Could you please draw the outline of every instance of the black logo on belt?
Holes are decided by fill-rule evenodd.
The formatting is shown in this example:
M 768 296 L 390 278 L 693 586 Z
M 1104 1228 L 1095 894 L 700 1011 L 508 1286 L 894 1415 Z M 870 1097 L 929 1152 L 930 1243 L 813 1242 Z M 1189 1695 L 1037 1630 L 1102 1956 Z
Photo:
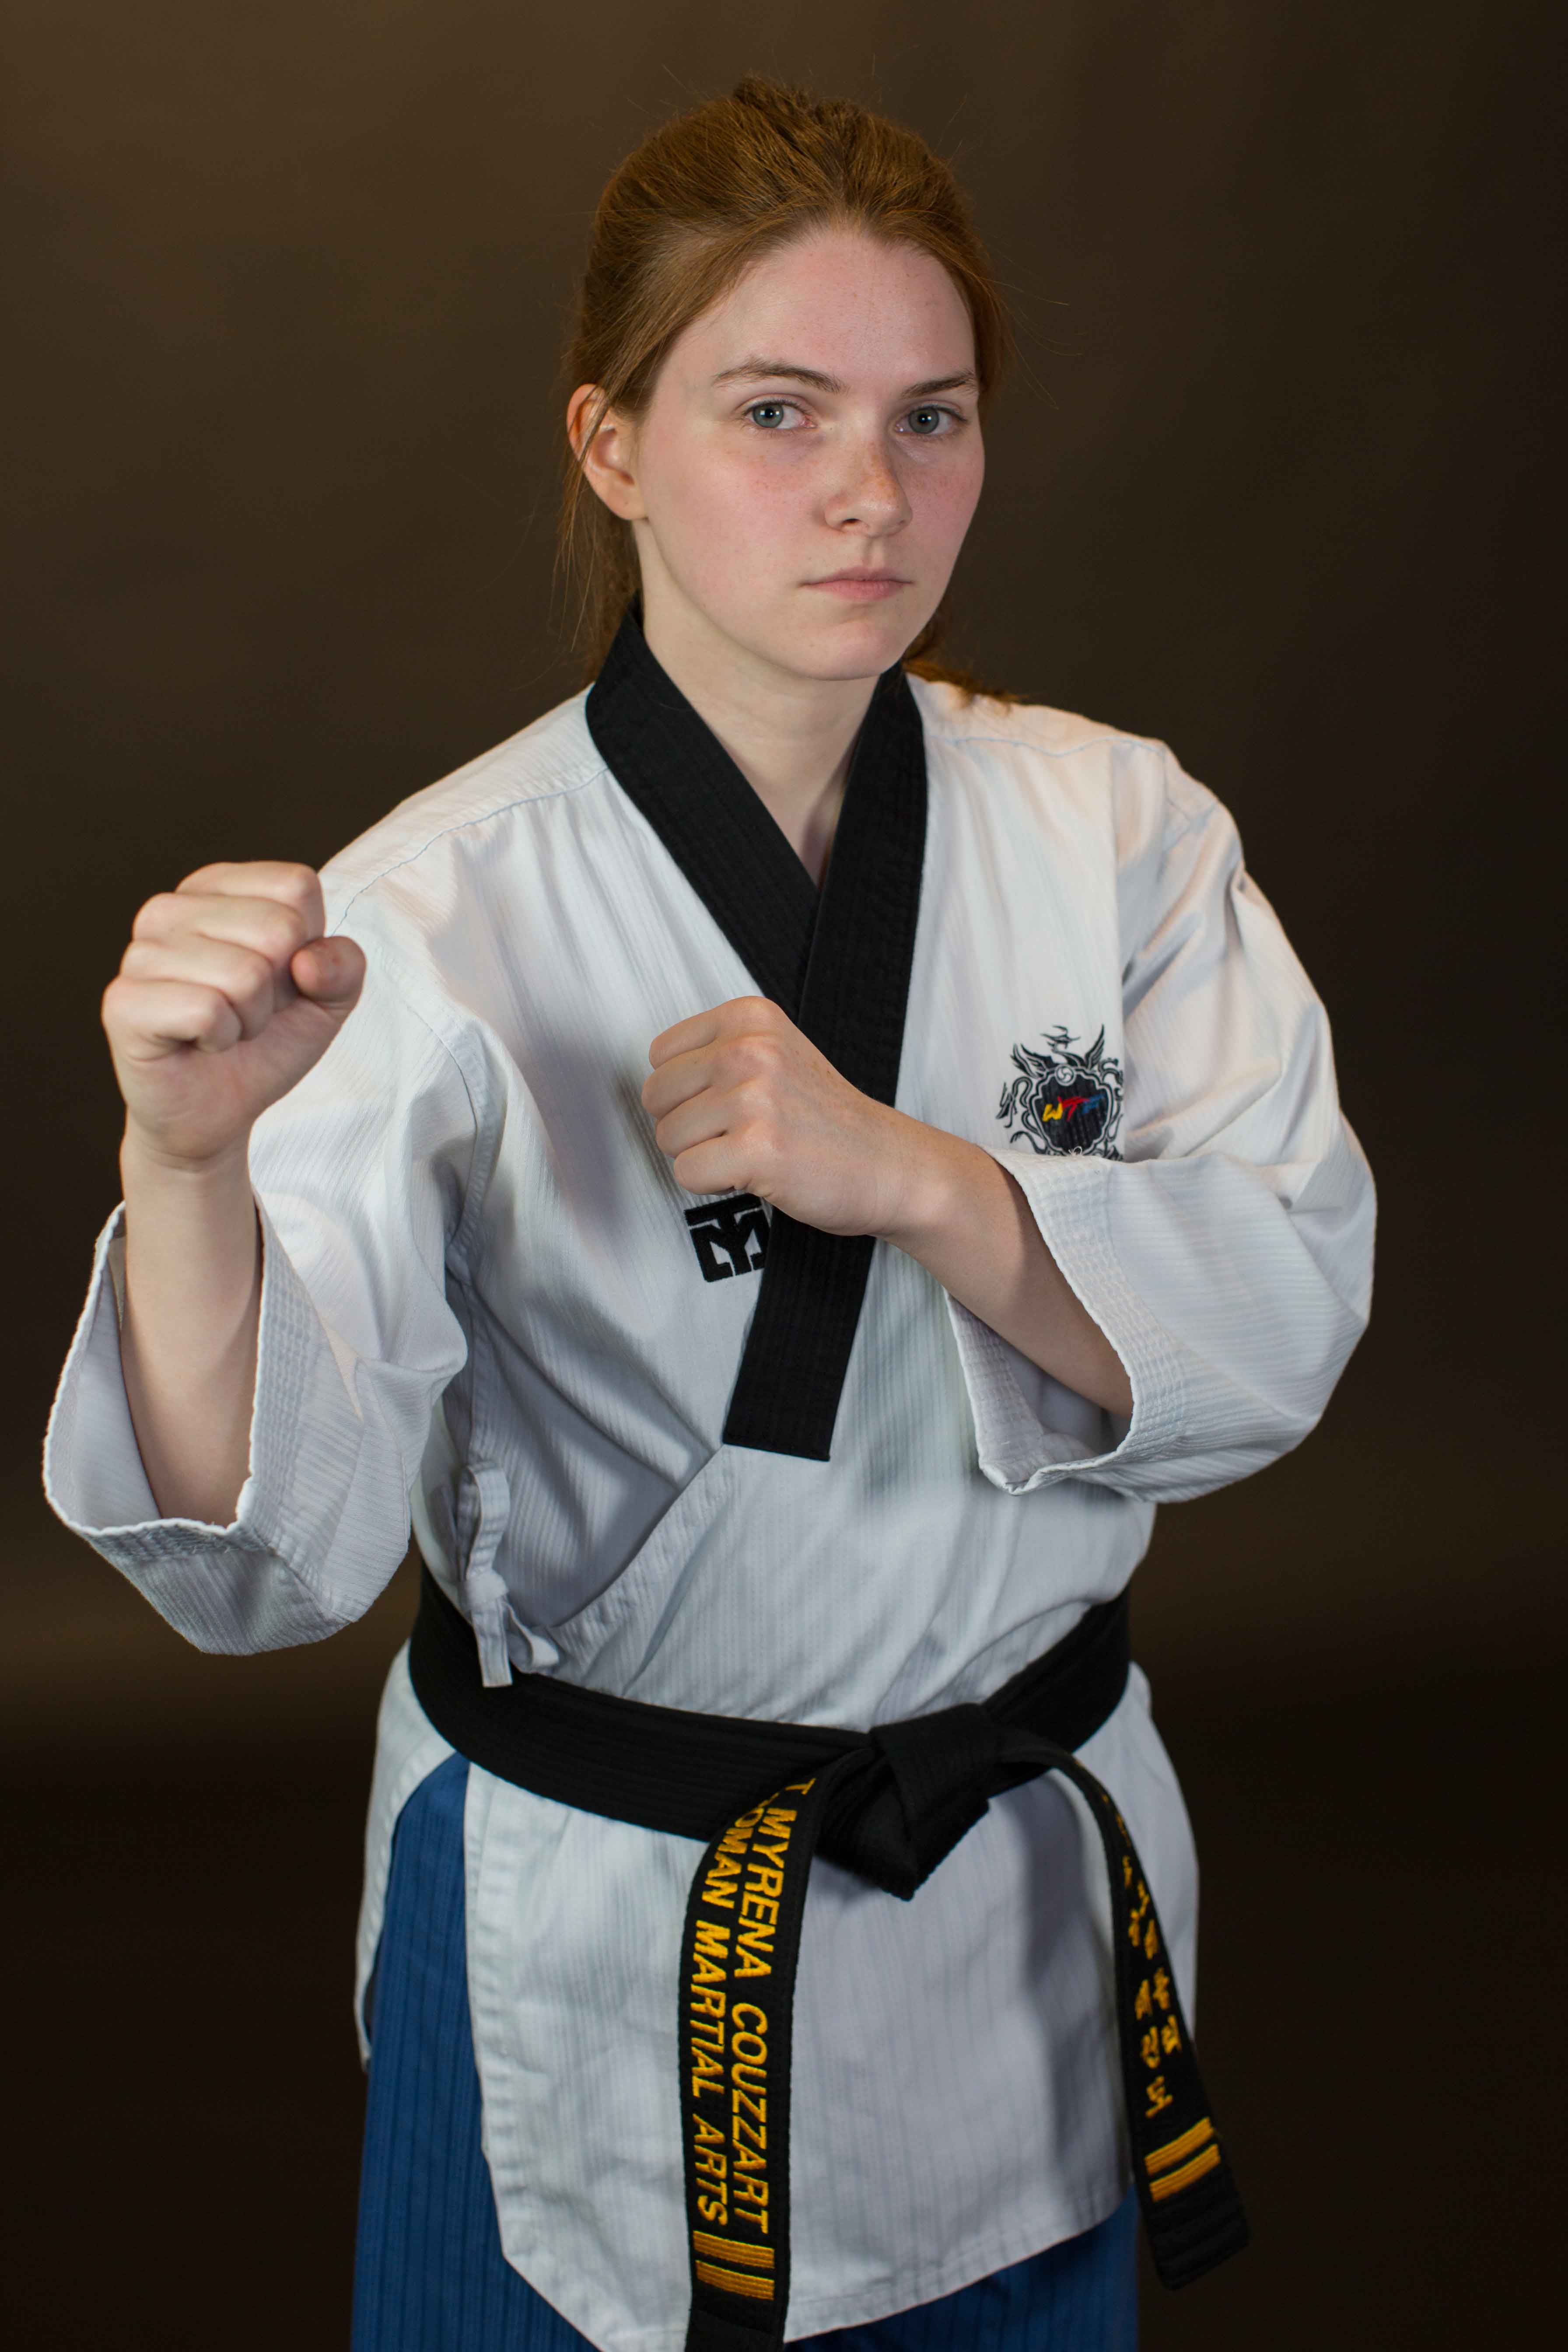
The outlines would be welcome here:
M 997 1117 L 1008 1124 L 1010 1142 L 1026 1139 L 1037 1155 L 1088 1154 L 1121 1158 L 1114 1142 L 1122 1108 L 1122 1076 L 1120 1063 L 1105 1055 L 1103 1026 L 1093 1044 L 1081 1055 L 1074 1051 L 1072 1034 L 1062 1028 L 1045 1034 L 1046 1053 L 1015 1044 L 1011 1057 L 1019 1074 L 1003 1091 Z
M 765 1257 L 768 1228 L 764 1205 L 757 1196 L 742 1192 L 684 1212 L 685 1218 L 705 1281 L 713 1282 L 761 1270 Z

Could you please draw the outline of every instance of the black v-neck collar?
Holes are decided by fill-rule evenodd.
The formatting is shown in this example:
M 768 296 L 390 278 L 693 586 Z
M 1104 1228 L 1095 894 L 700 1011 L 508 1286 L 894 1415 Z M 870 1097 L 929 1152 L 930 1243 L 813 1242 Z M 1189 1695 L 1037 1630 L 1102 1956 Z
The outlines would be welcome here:
M 617 782 L 644 815 L 746 965 L 761 992 L 775 1001 L 849 1083 L 885 1104 L 895 1099 L 920 899 L 926 824 L 926 778 L 922 723 L 904 671 L 897 665 L 879 677 L 856 745 L 822 892 L 755 791 L 647 647 L 635 604 L 629 607 L 584 709 L 592 738 Z M 724 1431 L 725 1442 L 826 1460 L 874 1248 L 870 1236 L 834 1237 L 773 1212 L 757 1304 Z
M 648 648 L 635 604 L 628 607 L 605 663 L 587 698 L 585 715 L 594 741 L 622 788 L 648 821 L 752 974 L 760 991 L 796 1018 L 820 897 L 807 869 L 759 795 Z

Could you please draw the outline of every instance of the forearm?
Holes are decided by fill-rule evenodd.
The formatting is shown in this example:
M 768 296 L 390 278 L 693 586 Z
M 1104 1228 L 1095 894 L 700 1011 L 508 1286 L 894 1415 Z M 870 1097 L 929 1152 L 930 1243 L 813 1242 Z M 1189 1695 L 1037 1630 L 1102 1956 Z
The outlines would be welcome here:
M 247 1145 L 197 1169 L 171 1164 L 128 1132 L 120 1158 L 126 1205 L 125 1303 L 120 1343 L 127 1398 L 147 1478 L 161 1513 L 225 1526 L 232 1521 L 247 1470 L 255 1382 L 261 1268 L 260 1230 L 249 1178 Z
M 892 1112 L 900 1126 L 897 1143 L 905 1175 L 897 1222 L 880 1235 L 920 1261 L 962 1305 L 1067 1388 L 1117 1414 L 1131 1415 L 1133 1402 L 1125 1370 L 1103 1332 L 1078 1300 L 1043 1239 L 1021 1189 L 990 1153 L 959 1138 Z

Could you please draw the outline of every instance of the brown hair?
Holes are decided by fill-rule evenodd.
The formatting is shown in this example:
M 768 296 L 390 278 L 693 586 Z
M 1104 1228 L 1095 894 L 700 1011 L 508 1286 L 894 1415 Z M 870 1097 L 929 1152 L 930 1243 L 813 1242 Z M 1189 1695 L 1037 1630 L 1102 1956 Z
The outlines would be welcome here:
M 964 299 L 973 322 L 982 415 L 1012 352 L 1012 331 L 1000 289 L 952 170 L 913 132 L 845 100 L 816 100 L 808 91 L 749 76 L 729 96 L 707 101 L 654 131 L 612 175 L 595 211 L 574 328 L 563 358 L 563 394 L 587 382 L 601 388 L 588 437 L 610 407 L 634 418 L 645 415 L 663 358 L 681 331 L 730 290 L 752 261 L 818 226 L 846 226 L 925 251 L 944 266 Z M 632 532 L 588 488 L 580 463 L 567 446 L 558 565 L 576 592 L 576 633 L 584 638 L 585 680 L 596 676 L 639 577 Z M 905 656 L 905 667 L 975 690 L 973 680 L 930 659 L 946 620 L 945 600 Z

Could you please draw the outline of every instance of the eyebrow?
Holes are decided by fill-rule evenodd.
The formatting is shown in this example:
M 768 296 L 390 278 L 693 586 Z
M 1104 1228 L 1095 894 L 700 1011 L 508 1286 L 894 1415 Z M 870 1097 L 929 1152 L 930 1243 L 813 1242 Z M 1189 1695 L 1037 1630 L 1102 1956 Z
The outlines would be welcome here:
M 715 386 L 733 382 L 790 380 L 829 394 L 840 394 L 847 388 L 838 379 L 795 362 L 762 358 L 751 358 L 720 373 L 712 381 Z M 977 389 L 977 377 L 968 371 L 935 379 L 927 380 L 906 387 L 899 396 L 909 400 L 945 391 L 967 388 Z

